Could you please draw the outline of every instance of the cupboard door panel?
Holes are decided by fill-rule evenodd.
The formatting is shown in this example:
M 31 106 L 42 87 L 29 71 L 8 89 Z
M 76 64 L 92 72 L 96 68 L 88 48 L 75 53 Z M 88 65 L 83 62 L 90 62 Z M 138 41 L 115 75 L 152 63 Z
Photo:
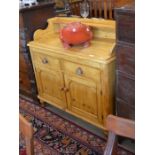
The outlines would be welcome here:
M 36 73 L 37 76 L 35 77 L 38 79 L 37 81 L 39 92 L 39 96 L 46 99 L 51 102 L 55 102 L 59 104 L 59 106 L 66 107 L 66 104 L 65 93 L 62 91 L 64 87 L 63 77 L 62 73 L 54 71 L 49 71 L 45 70 L 35 69 L 37 70 Z
M 88 79 L 84 79 L 73 76 L 67 75 L 65 75 L 65 80 L 66 86 L 68 90 L 66 93 L 67 93 L 67 97 L 68 105 L 69 110 L 83 117 L 96 122 L 99 122 L 100 114 L 100 113 L 98 110 L 98 109 L 100 102 L 97 84 L 93 81 Z

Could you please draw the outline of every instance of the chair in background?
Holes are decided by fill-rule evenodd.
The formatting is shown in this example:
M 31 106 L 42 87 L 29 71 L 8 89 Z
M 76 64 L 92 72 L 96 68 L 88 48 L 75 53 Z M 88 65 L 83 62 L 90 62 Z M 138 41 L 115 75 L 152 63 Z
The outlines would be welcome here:
M 108 134 L 108 139 L 106 147 L 104 151 L 104 155 L 117 155 L 117 135 L 133 139 L 135 139 L 135 122 L 131 120 L 123 118 L 118 117 L 113 115 L 109 115 L 106 120 L 106 127 L 109 133 Z
M 107 13 L 107 0 L 87 0 L 88 3 L 90 8 L 89 17 L 91 18 L 95 17 L 96 18 L 103 18 L 107 19 L 108 18 Z M 70 9 L 71 15 L 75 15 L 80 16 L 80 3 L 81 3 L 85 0 L 78 0 L 72 1 L 74 0 L 68 0 Z
M 20 113 L 19 115 L 19 128 L 20 132 L 23 136 L 25 141 L 26 147 L 26 154 L 29 155 L 34 155 L 34 151 L 33 140 L 33 128 L 31 124 L 32 123 L 29 123 Z
M 121 7 L 125 5 L 130 4 L 135 2 L 135 0 L 87 0 L 87 1 L 89 4 L 90 9 L 89 16 L 91 18 L 100 18 L 109 19 L 113 20 L 114 18 L 114 8 L 119 7 Z M 65 0 L 68 1 L 69 5 L 70 13 L 72 15 L 80 16 L 80 3 L 81 3 L 85 0 Z
M 90 15 L 88 16 L 98 18 L 103 18 L 107 19 L 107 0 L 88 0 L 90 8 Z
M 107 4 L 107 13 L 108 11 L 107 15 L 109 19 L 114 19 L 114 8 L 121 7 L 125 5 L 130 4 L 135 2 L 135 0 L 105 0 Z
M 80 15 L 80 2 L 81 4 L 83 0 L 75 0 L 77 1 L 68 0 L 70 11 L 71 15 L 81 16 Z

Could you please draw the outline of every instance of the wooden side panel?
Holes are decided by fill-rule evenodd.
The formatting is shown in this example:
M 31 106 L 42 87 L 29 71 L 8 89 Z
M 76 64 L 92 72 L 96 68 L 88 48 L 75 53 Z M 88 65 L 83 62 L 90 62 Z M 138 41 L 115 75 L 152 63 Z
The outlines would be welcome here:
M 118 71 L 117 74 L 117 86 L 116 90 L 117 94 L 117 97 L 122 99 L 133 106 L 134 106 L 135 102 L 135 82 L 133 78 L 128 76 L 127 74 L 124 74 Z
M 121 13 L 116 13 L 116 16 L 115 17 L 117 21 L 116 26 L 117 28 L 116 33 L 116 37 L 118 41 L 122 41 L 131 43 L 135 43 L 135 14 L 133 13 L 125 13 L 119 12 Z
M 117 60 L 116 58 L 117 62 L 116 60 L 117 66 L 116 65 L 117 69 L 118 70 L 124 73 L 129 74 L 133 76 L 135 75 L 135 49 L 134 45 L 129 45 L 131 46 L 124 44 L 117 44 L 116 48 L 117 54 L 116 56 Z
M 135 7 L 133 3 L 132 5 L 124 6 L 125 7 L 115 9 L 116 25 L 116 35 L 117 39 L 116 46 L 116 60 L 117 64 L 116 69 L 116 102 L 115 100 L 116 106 L 116 114 L 119 116 L 130 119 L 135 119 Z
M 133 120 L 135 119 L 135 106 L 133 106 L 129 103 L 119 98 L 116 98 L 116 103 L 117 115 L 121 116 L 119 117 L 129 118 Z
M 106 117 L 110 114 L 111 114 L 115 112 L 114 102 L 115 96 L 115 64 L 116 66 L 115 61 L 113 61 L 107 65 L 103 65 L 102 67 L 101 78 L 102 94 L 101 98 L 102 102 L 102 116 L 103 124 L 105 127 L 105 123 Z

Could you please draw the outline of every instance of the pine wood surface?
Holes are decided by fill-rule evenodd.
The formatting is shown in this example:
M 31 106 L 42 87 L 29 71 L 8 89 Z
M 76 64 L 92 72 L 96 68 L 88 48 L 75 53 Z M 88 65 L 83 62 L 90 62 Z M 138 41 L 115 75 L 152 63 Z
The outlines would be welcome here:
M 23 137 L 24 135 L 26 147 L 26 154 L 29 155 L 34 155 L 34 151 L 33 140 L 33 129 L 32 124 L 25 119 L 20 113 L 19 116 L 19 129 L 22 135 Z
M 48 20 L 48 25 L 47 29 L 43 30 L 37 30 L 34 35 L 34 41 L 29 43 L 31 55 L 37 83 L 38 91 L 39 92 L 38 96 L 42 103 L 45 101 L 72 114 L 97 126 L 105 129 L 105 119 L 108 114 L 113 112 L 114 90 L 115 70 L 115 54 L 113 51 L 115 44 L 115 21 L 100 20 L 96 20 L 73 18 L 60 18 L 52 18 Z M 83 48 L 81 45 L 72 47 L 69 49 L 64 49 L 64 48 L 59 38 L 59 29 L 69 22 L 73 22 L 74 21 L 81 21 L 81 22 L 91 26 L 94 34 L 94 37 L 89 48 Z

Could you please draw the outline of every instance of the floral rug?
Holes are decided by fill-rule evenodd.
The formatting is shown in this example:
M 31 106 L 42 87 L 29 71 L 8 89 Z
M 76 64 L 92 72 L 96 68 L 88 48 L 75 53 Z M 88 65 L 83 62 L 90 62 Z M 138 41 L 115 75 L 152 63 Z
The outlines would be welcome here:
M 34 149 L 35 155 L 102 155 L 104 151 L 106 143 L 106 140 L 84 129 L 70 121 L 63 118 L 45 108 L 44 108 L 39 105 L 24 99 L 20 98 L 19 104 L 20 110 L 20 112 L 28 121 L 32 123 L 34 130 Z M 124 149 L 120 147 L 119 147 L 118 151 L 118 155 L 133 155 L 133 153 L 131 153 Z M 24 143 L 20 135 L 20 155 L 25 155 L 24 148 Z

